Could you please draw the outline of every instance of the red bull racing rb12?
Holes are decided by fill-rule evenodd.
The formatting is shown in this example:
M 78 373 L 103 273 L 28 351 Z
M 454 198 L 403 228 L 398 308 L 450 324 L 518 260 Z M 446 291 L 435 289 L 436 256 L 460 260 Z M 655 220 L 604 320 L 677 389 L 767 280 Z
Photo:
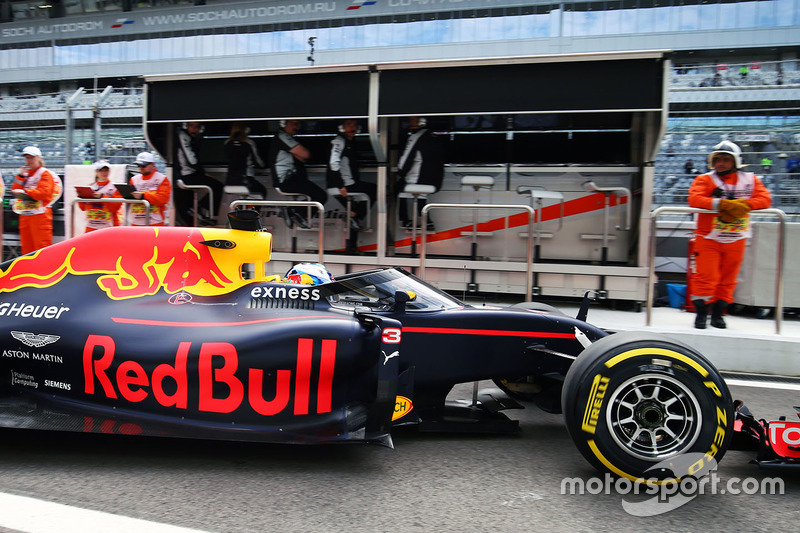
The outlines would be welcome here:
M 726 384 L 708 360 L 688 346 L 667 339 L 635 333 L 610 334 L 585 322 L 585 306 L 575 319 L 547 305 L 530 303 L 503 308 L 471 307 L 399 268 L 380 268 L 331 278 L 320 265 L 294 269 L 287 277 L 268 273 L 272 235 L 244 224 L 245 229 L 162 227 L 115 227 L 84 234 L 0 265 L 0 425 L 4 427 L 289 443 L 376 442 L 391 445 L 392 426 L 415 425 L 420 431 L 513 433 L 519 431 L 518 423 L 501 412 L 530 402 L 549 412 L 563 412 L 570 433 L 581 453 L 597 468 L 633 480 L 674 475 L 648 469 L 665 459 L 694 451 L 719 461 L 734 439 L 735 410 Z M 472 405 L 445 400 L 454 384 L 490 379 L 500 387 L 482 391 Z M 756 442 L 757 432 L 751 428 L 748 443 Z

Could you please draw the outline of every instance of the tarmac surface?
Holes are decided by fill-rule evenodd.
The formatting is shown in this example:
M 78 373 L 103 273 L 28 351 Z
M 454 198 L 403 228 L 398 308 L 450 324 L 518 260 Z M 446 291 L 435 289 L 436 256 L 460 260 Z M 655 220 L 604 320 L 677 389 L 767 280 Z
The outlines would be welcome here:
M 300 446 L 87 434 L 45 433 L 29 430 L 0 429 L 0 504 L 23 497 L 36 504 L 36 513 L 26 516 L 19 506 L 1 507 L 0 533 L 84 533 L 98 531 L 120 533 L 178 533 L 177 528 L 190 528 L 195 533 L 327 533 L 335 530 L 350 533 L 459 533 L 472 532 L 515 533 L 527 531 L 611 533 L 661 531 L 680 533 L 746 531 L 751 532 L 796 531 L 800 475 L 762 470 L 749 463 L 755 453 L 729 450 L 716 471 L 720 490 L 713 492 L 709 489 L 672 511 L 666 501 L 655 516 L 633 516 L 623 506 L 625 501 L 640 502 L 657 496 L 625 494 L 624 488 L 573 494 L 564 490 L 564 480 L 604 480 L 579 453 L 568 434 L 561 415 L 545 413 L 528 404 L 525 409 L 505 412 L 521 423 L 519 435 L 422 434 L 409 427 L 392 432 L 395 448 L 361 445 Z M 794 419 L 797 390 L 731 386 L 733 397 L 743 399 L 755 415 L 773 420 L 782 414 Z M 762 491 L 734 494 L 728 485 L 759 489 L 777 475 L 784 480 L 779 492 Z M 73 515 L 84 512 L 80 521 L 70 520 L 62 507 L 49 523 L 42 524 L 43 511 L 55 505 L 70 506 Z M 470 398 L 472 384 L 461 384 L 451 393 L 452 398 Z M 135 529 L 137 519 L 151 522 Z M 118 527 L 123 520 L 133 527 Z

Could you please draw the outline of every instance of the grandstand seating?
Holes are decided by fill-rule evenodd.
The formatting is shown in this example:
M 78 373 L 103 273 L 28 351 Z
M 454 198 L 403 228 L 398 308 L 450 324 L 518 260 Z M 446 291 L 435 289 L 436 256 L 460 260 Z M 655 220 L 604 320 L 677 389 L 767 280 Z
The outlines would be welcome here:
M 0 112 L 37 111 L 43 111 L 48 110 L 61 111 L 65 109 L 67 100 L 74 93 L 58 93 L 51 94 L 16 96 L 8 96 L 0 98 Z M 142 89 L 118 88 L 113 90 L 104 101 L 104 107 L 116 108 L 133 107 L 140 108 L 143 104 L 143 98 Z M 91 109 L 96 103 L 97 95 L 93 92 L 87 92 L 78 96 L 72 105 L 73 109 Z
M 759 68 L 751 68 L 746 77 L 739 76 L 739 68 L 743 64 L 728 64 L 726 70 L 721 70 L 717 85 L 714 84 L 714 76 L 717 71 L 717 65 L 687 65 L 675 66 L 670 81 L 670 88 L 675 89 L 723 87 L 769 86 L 786 85 L 795 85 L 800 84 L 800 71 L 779 68 L 778 62 L 766 62 L 759 64 Z
M 691 158 L 699 172 L 706 172 L 706 156 L 716 144 L 725 139 L 730 139 L 734 136 L 729 133 L 698 133 L 694 132 L 684 133 L 672 132 L 665 135 L 655 162 L 655 171 L 653 208 L 668 205 L 685 205 L 691 183 L 695 175 L 685 173 L 685 162 Z M 800 174 L 791 174 L 786 171 L 786 164 L 778 154 L 796 153 L 800 148 L 795 135 L 772 136 L 774 140 L 771 144 L 775 149 L 768 152 L 753 152 L 749 145 L 743 144 L 744 153 L 743 158 L 748 170 L 757 174 L 773 195 L 773 206 L 781 209 L 790 214 L 800 214 Z M 771 171 L 766 173 L 759 162 L 764 155 L 771 155 L 773 162 Z

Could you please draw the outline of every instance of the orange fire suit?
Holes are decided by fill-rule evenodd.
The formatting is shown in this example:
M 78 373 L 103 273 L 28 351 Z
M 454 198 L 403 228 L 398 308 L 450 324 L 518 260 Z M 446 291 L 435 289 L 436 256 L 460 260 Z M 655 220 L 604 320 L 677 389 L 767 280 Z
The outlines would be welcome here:
M 692 278 L 691 300 L 702 300 L 707 303 L 717 300 L 732 302 L 738 275 L 744 256 L 747 239 L 750 235 L 750 213 L 730 223 L 724 223 L 717 214 L 702 213 L 697 215 L 694 250 L 696 270 Z M 757 177 L 750 173 L 740 171 L 721 177 L 713 171 L 696 177 L 689 190 L 689 205 L 692 207 L 718 211 L 722 198 L 735 199 L 745 199 L 752 209 L 763 209 L 771 207 L 771 196 L 769 191 Z
M 78 205 L 80 209 L 86 212 L 86 233 L 108 227 L 118 226 L 120 224 L 119 217 L 119 211 L 122 205 L 118 203 L 86 203 L 80 202 Z M 110 198 L 114 197 L 116 190 L 114 184 L 107 180 L 103 182 L 97 181 L 90 186 L 93 191 L 101 193 L 101 198 Z
M 59 177 L 54 173 L 43 167 L 39 167 L 36 171 L 31 171 L 28 176 L 17 175 L 11 188 L 23 190 L 30 198 L 14 200 L 13 211 L 20 215 L 19 220 L 20 241 L 22 254 L 26 254 L 51 245 L 53 237 L 52 210 L 50 206 L 61 195 L 61 182 Z
M 136 174 L 131 178 L 130 183 L 135 186 L 137 191 L 144 191 L 143 199 L 150 203 L 150 226 L 165 226 L 168 218 L 167 208 L 170 202 L 172 190 L 169 179 L 163 174 L 154 169 L 149 175 Z M 132 221 L 132 225 L 146 225 L 146 212 L 143 205 L 135 204 L 131 207 Z M 118 192 L 115 196 L 121 196 Z

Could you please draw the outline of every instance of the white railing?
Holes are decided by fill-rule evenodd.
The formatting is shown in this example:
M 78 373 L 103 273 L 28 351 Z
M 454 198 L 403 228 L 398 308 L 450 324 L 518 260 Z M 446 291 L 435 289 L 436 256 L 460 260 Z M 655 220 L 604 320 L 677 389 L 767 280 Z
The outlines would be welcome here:
M 786 215 L 782 210 L 771 208 L 752 211 L 749 215 L 778 217 L 779 223 L 779 229 L 776 259 L 775 315 L 776 334 L 780 334 L 781 330 L 783 310 L 783 264 L 785 245 Z M 650 215 L 650 239 L 648 289 L 648 293 L 646 305 L 646 325 L 651 326 L 652 308 L 655 295 L 655 260 L 657 237 L 656 224 L 660 215 L 666 213 L 706 213 L 717 214 L 717 211 L 686 207 L 661 207 L 652 211 Z

